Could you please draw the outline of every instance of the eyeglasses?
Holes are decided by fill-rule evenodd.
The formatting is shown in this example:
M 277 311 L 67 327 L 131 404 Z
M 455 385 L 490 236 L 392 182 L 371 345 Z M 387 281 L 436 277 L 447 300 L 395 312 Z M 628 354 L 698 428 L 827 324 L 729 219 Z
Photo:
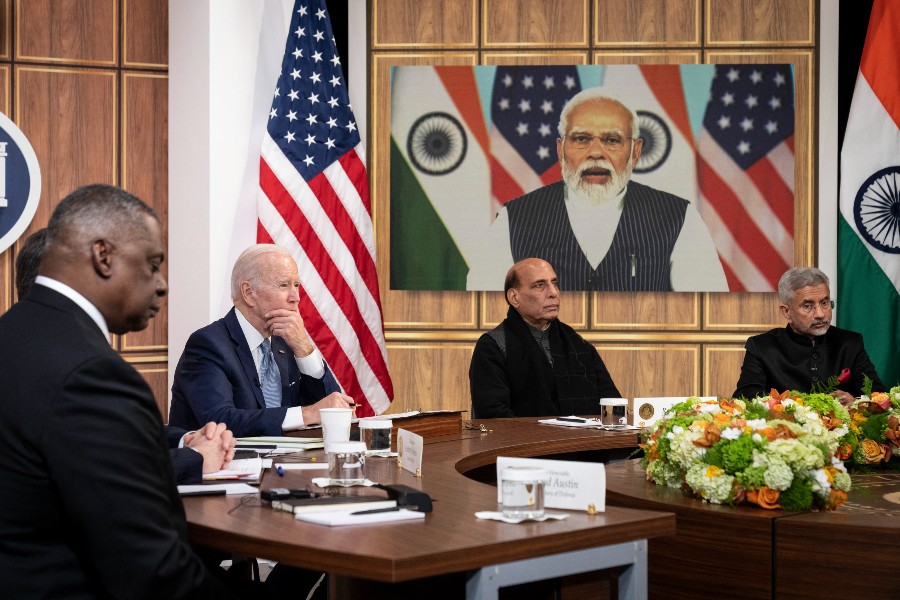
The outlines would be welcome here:
M 800 312 L 807 313 L 812 313 L 817 307 L 824 311 L 835 308 L 835 300 L 823 300 L 817 303 L 810 301 L 804 302 L 797 308 Z
M 586 149 L 592 144 L 594 139 L 598 139 L 603 147 L 610 152 L 615 152 L 621 150 L 628 139 L 618 134 L 608 133 L 600 135 L 593 135 L 586 133 L 575 133 L 565 136 L 571 146 L 577 149 Z

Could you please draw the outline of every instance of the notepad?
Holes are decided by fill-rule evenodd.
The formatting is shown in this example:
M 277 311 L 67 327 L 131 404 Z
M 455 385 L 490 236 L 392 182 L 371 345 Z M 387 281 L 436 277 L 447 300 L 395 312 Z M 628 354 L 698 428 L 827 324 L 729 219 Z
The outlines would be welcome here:
M 341 511 L 322 513 L 295 514 L 295 518 L 300 521 L 329 526 L 359 525 L 406 521 L 416 521 L 425 519 L 425 513 L 404 509 L 396 511 L 359 515 L 353 515 L 348 511 Z
M 396 507 L 397 501 L 378 496 L 331 496 L 329 497 L 305 498 L 291 498 L 272 501 L 272 508 L 287 511 L 296 514 L 330 512 L 340 511 L 353 512 L 359 510 L 366 510 Z

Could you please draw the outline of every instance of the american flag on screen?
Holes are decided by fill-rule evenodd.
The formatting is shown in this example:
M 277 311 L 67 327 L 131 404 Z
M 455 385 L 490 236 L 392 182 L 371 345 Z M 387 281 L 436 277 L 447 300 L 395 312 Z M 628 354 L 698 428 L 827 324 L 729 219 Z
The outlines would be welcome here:
M 794 91 L 791 65 L 720 65 L 716 66 L 703 126 L 698 142 L 697 170 L 700 193 L 699 210 L 711 233 L 723 264 L 731 291 L 774 291 L 783 272 L 792 266 L 794 242 Z
M 497 68 L 491 100 L 491 128 L 490 132 L 492 197 L 496 210 L 508 201 L 562 178 L 556 150 L 560 113 L 567 100 L 582 90 L 576 67 L 511 66 Z
M 344 390 L 360 405 L 358 416 L 379 414 L 388 408 L 394 394 L 388 369 L 375 261 L 375 246 L 364 152 L 351 107 L 324 0 L 300 0 L 295 3 L 281 69 L 261 149 L 257 240 L 261 243 L 276 243 L 290 250 L 298 264 L 302 288 L 300 310 L 308 330 Z

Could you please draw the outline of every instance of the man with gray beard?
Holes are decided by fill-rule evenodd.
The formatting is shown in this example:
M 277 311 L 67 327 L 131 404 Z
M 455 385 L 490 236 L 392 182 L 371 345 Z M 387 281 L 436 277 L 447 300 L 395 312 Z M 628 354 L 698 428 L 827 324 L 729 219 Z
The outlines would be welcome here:
M 660 291 L 728 291 L 724 270 L 706 225 L 687 200 L 630 180 L 633 168 L 641 153 L 644 141 L 638 136 L 637 117 L 633 111 L 598 88 L 587 88 L 570 99 L 561 112 L 557 150 L 564 180 L 537 189 L 505 204 L 486 237 L 483 258 L 470 266 L 467 289 L 493 289 L 498 273 L 518 261 L 531 257 L 541 258 L 556 267 L 560 290 Z

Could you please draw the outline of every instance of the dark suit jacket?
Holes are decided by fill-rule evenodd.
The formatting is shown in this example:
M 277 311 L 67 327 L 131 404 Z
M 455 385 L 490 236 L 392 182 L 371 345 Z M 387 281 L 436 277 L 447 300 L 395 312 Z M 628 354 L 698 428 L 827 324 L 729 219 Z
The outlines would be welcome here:
M 745 345 L 746 351 L 741 373 L 733 398 L 751 398 L 768 395 L 772 387 L 780 392 L 794 390 L 805 393 L 818 383 L 824 384 L 832 376 L 839 376 L 844 367 L 850 370 L 850 379 L 838 387 L 856 397 L 862 394 L 863 374 L 873 380 L 873 392 L 886 390 L 864 348 L 862 336 L 855 332 L 831 326 L 824 335 L 817 337 L 815 343 L 810 339 L 796 333 L 787 325 L 750 338 Z
M 326 364 L 326 372 L 322 379 L 301 375 L 291 350 L 281 338 L 272 336 L 272 348 L 282 381 L 282 407 L 266 408 L 252 354 L 236 316 L 233 307 L 225 317 L 193 333 L 189 338 L 175 371 L 170 410 L 170 424 L 187 429 L 196 429 L 209 421 L 224 422 L 236 437 L 281 435 L 284 417 L 289 407 L 309 405 L 340 389 Z
M 187 431 L 176 427 L 165 426 L 165 434 L 169 448 L 169 453 L 176 479 L 177 485 L 188 484 L 198 484 L 202 482 L 202 476 L 203 456 L 198 452 L 189 448 L 179 448 L 178 444 Z
M 160 415 L 151 392 L 141 376 L 114 351 L 90 317 L 71 300 L 49 288 L 36 284 L 24 298 L 0 318 L 0 558 L 0 589 L 9 598 L 163 598 L 230 597 L 230 593 L 211 577 L 189 546 L 183 508 L 176 489 Z

